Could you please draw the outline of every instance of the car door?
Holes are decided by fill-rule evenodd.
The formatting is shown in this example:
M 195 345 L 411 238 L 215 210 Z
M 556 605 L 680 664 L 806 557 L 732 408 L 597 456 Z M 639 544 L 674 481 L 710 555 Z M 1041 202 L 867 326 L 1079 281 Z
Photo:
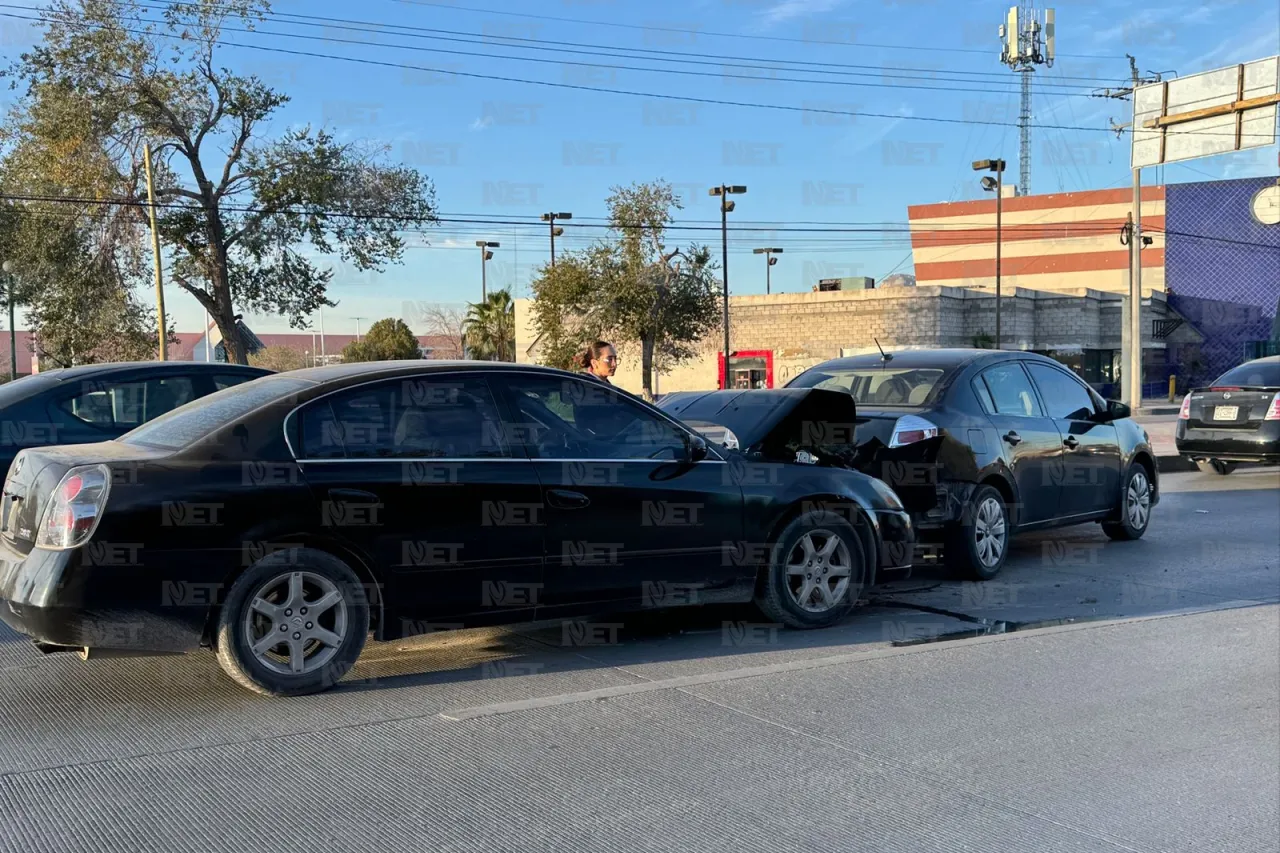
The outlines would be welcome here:
M 1036 386 L 1045 410 L 1054 421 L 1063 441 L 1063 464 L 1058 515 L 1064 517 L 1108 510 L 1116 506 L 1120 485 L 1121 454 L 1115 424 L 1098 421 L 1099 411 L 1090 389 L 1072 373 L 1056 366 L 1037 362 L 1027 362 L 1026 366 Z
M 1024 369 L 1018 361 L 1005 361 L 982 371 L 978 378 L 988 393 L 979 397 L 997 431 L 1005 460 L 1017 484 L 1019 506 L 1015 510 L 1014 516 L 1018 525 L 1031 524 L 1053 518 L 1057 515 L 1060 493 L 1062 439 L 1053 421 L 1044 414 L 1034 388 Z
M 717 588 L 730 586 L 741 570 L 725 557 L 727 546 L 742 540 L 742 491 L 715 452 L 699 462 L 684 462 L 691 433 L 676 421 L 603 383 L 583 378 L 511 372 L 501 378 L 513 420 L 511 427 L 533 460 L 542 486 L 546 512 L 546 603 L 552 605 L 610 602 L 656 605 L 706 601 Z
M 304 477 L 314 492 L 321 529 L 364 553 L 388 580 L 385 603 L 404 620 L 462 621 L 467 624 L 498 623 L 528 617 L 539 603 L 542 579 L 542 539 L 539 483 L 531 463 L 502 437 L 501 416 L 492 390 L 484 378 L 470 373 L 432 373 L 367 383 L 312 401 L 298 414 L 299 458 Z M 402 633 L 424 633 L 420 625 L 407 624 Z

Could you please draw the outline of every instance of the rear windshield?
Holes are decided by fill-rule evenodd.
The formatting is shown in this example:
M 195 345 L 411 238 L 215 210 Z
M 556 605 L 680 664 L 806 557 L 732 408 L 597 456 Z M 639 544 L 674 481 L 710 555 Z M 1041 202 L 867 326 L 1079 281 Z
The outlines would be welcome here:
M 206 396 L 171 411 L 125 434 L 120 440 L 124 443 L 169 449 L 178 449 L 188 446 L 231 422 L 281 398 L 285 398 L 315 384 L 311 381 L 285 377 L 267 377 L 231 387 Z
M 857 404 L 893 406 L 922 406 L 946 371 L 934 368 L 859 367 L 855 368 L 811 370 L 796 378 L 788 387 L 809 387 L 846 391 L 852 394 Z
M 1280 387 L 1280 363 L 1246 363 L 1226 372 L 1213 383 L 1214 386 L 1229 386 L 1248 387 L 1252 386 L 1271 387 Z

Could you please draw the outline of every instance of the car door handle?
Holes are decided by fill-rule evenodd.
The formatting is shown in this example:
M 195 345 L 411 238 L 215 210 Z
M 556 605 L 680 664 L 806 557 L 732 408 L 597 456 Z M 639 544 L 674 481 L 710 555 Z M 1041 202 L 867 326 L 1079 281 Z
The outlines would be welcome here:
M 375 494 L 371 492 L 357 489 L 337 488 L 328 489 L 328 495 L 333 499 L 339 501 L 355 501 L 369 503 L 375 503 L 379 502 L 379 497 Z
M 1011 431 L 1004 435 L 1002 438 L 1012 446 L 1019 444 L 1022 440 L 1020 436 L 1016 432 L 1011 430 Z
M 575 491 L 556 489 L 552 489 L 547 492 L 547 500 L 551 506 L 562 509 L 576 509 L 588 507 L 591 502 L 587 496 Z
M 1073 436 L 1068 436 L 1063 442 L 1064 446 L 1070 449 L 1074 449 L 1079 446 L 1079 441 Z

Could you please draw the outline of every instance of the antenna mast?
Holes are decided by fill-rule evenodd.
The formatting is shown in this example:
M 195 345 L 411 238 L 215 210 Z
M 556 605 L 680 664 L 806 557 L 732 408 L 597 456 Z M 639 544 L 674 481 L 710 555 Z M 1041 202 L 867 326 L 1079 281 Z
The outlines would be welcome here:
M 1051 8 L 1038 13 L 1034 8 L 1031 0 L 1019 0 L 1019 5 L 1010 7 L 1006 21 L 999 29 L 1002 45 L 1001 61 L 1021 76 L 1021 103 L 1018 121 L 1020 144 L 1018 195 L 1024 196 L 1030 193 L 1031 161 L 1032 75 L 1037 65 L 1052 67 L 1055 56 L 1055 12 Z

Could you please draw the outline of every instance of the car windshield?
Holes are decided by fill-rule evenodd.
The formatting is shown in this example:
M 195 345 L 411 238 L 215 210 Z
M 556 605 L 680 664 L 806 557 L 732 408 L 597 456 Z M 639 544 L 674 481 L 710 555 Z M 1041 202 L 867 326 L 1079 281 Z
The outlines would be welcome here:
M 1241 365 L 1226 372 L 1213 383 L 1213 387 L 1224 386 L 1247 387 L 1280 387 L 1280 363 L 1268 362 L 1253 362 Z
M 944 374 L 944 370 L 936 368 L 896 368 L 877 367 L 828 368 L 811 370 L 797 377 L 788 387 L 809 387 L 847 391 L 852 394 L 858 404 L 893 406 L 921 406 L 928 400 L 935 386 Z
M 122 436 L 123 443 L 170 449 L 179 449 L 194 443 L 235 419 L 240 418 L 261 407 L 315 384 L 311 381 L 285 377 L 267 377 L 227 388 L 189 403 L 155 419 Z

